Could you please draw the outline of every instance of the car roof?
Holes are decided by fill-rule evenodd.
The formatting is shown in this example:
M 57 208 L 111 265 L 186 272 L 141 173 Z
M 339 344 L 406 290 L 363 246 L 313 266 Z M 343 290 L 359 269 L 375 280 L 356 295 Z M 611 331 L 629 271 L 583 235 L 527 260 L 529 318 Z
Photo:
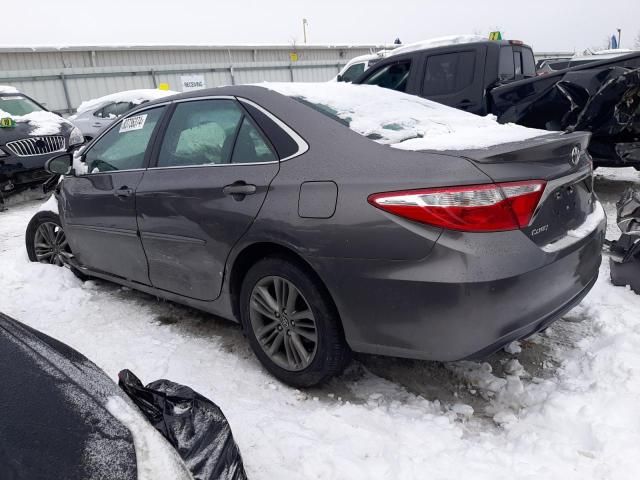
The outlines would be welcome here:
M 452 37 L 453 40 L 447 43 L 444 36 L 442 42 L 438 39 L 428 40 L 405 45 L 391 51 L 385 58 L 393 58 L 424 51 L 457 48 L 463 48 L 467 46 L 479 45 L 498 46 L 516 46 L 520 47 L 531 48 L 529 45 L 511 40 L 491 40 L 477 36 L 461 36 L 458 41 Z

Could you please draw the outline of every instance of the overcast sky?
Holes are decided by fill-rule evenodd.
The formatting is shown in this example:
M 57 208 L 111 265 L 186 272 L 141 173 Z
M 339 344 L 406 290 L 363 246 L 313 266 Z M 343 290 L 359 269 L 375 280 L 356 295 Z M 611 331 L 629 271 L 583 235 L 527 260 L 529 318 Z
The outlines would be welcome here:
M 263 0 L 88 0 L 0 0 L 0 44 L 21 46 L 52 45 L 147 44 L 229 44 L 266 43 L 287 44 L 292 42 L 303 43 L 302 18 L 308 18 L 308 43 L 391 43 L 397 36 L 405 43 L 444 35 L 474 33 L 486 34 L 495 29 L 501 30 L 506 38 L 523 40 L 539 51 L 570 51 L 604 45 L 617 28 L 622 28 L 622 47 L 632 48 L 640 30 L 640 0 L 544 0 L 532 1 L 428 0 Z

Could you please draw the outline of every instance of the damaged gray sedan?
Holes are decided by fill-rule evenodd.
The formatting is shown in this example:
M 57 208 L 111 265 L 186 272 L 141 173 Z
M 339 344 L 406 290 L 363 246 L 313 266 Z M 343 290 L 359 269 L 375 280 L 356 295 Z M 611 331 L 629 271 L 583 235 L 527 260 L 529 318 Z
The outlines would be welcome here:
M 352 351 L 441 361 L 485 356 L 508 343 L 540 331 L 579 302 L 591 289 L 598 275 L 605 222 L 604 211 L 593 193 L 588 133 L 551 133 L 515 125 L 505 125 L 423 99 L 373 86 L 335 84 L 270 84 L 217 88 L 184 94 L 144 105 L 120 119 L 73 159 L 69 153 L 50 160 L 49 171 L 65 175 L 56 192 L 58 212 L 41 212 L 30 221 L 26 241 L 30 259 L 48 262 L 57 255 L 78 275 L 105 279 L 240 322 L 258 359 L 276 377 L 299 388 L 317 384 L 343 371 Z M 38 230 L 54 222 L 65 244 L 47 244 L 38 240 Z

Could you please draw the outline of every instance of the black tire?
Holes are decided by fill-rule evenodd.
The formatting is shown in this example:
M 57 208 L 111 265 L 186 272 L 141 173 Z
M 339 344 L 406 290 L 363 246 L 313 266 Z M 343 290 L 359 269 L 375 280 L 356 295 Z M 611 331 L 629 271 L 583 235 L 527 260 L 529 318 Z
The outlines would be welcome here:
M 351 352 L 345 340 L 338 313 L 325 288 L 313 273 L 284 257 L 276 256 L 262 259 L 250 268 L 243 280 L 240 297 L 240 305 L 241 321 L 255 355 L 270 373 L 284 383 L 297 388 L 305 388 L 319 384 L 342 372 L 351 358 Z M 272 278 L 283 279 L 297 290 L 301 298 L 313 315 L 315 341 L 313 354 L 306 359 L 310 363 L 297 370 L 285 369 L 269 356 L 257 337 L 254 325 L 256 316 L 255 303 L 252 308 L 252 296 L 260 285 Z M 286 324 L 285 329 L 287 334 L 296 332 L 289 332 Z M 275 318 L 265 320 L 277 322 Z M 252 323 L 252 310 L 255 317 Z M 278 325 L 278 329 L 282 331 L 283 327 Z M 293 326 L 292 329 L 301 328 Z
M 25 235 L 25 242 L 29 260 L 33 262 L 37 262 L 64 266 L 64 262 L 57 262 L 47 259 L 38 259 L 38 255 L 36 251 L 36 235 L 40 227 L 45 224 L 56 225 L 56 231 L 63 231 L 62 225 L 59 215 L 50 211 L 42 211 L 35 214 L 30 221 L 27 227 Z M 85 281 L 88 277 L 78 270 L 67 264 L 66 265 L 79 280 Z M 71 252 L 67 244 L 66 251 Z

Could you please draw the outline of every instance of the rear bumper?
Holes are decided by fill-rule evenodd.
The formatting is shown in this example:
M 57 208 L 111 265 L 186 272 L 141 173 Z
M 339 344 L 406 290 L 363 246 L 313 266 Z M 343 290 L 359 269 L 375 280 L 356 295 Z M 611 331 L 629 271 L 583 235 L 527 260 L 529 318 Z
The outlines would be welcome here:
M 489 236 L 479 237 L 467 253 L 447 247 L 447 238 L 441 238 L 428 257 L 419 262 L 398 262 L 344 259 L 316 259 L 311 261 L 326 282 L 340 312 L 348 342 L 354 351 L 429 360 L 448 361 L 485 356 L 514 340 L 524 338 L 544 328 L 572 308 L 590 291 L 598 276 L 605 225 L 603 220 L 588 235 L 564 249 L 553 253 L 545 252 L 530 241 L 520 241 L 518 250 L 505 248 L 515 236 L 523 232 L 506 232 L 501 237 Z M 486 244 L 477 245 L 484 237 Z

